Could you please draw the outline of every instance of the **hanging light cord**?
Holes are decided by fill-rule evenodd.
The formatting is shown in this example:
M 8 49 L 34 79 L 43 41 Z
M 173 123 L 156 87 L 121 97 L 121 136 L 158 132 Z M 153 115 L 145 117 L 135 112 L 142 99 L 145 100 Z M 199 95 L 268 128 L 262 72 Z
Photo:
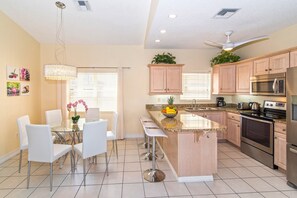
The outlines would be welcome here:
M 56 37 L 56 41 L 57 43 L 55 53 L 55 58 L 57 62 L 57 63 L 62 64 L 66 63 L 66 48 L 64 38 L 63 20 L 63 9 L 67 7 L 64 5 L 56 4 L 57 8 L 57 25 L 56 30 L 57 28 Z M 60 13 L 60 17 L 59 15 Z

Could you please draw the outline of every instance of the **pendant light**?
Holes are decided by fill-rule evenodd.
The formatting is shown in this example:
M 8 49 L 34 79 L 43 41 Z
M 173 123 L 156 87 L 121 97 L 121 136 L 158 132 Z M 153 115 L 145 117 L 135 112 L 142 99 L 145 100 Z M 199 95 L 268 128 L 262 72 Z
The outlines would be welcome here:
M 57 1 L 55 4 L 57 7 L 57 9 L 60 9 L 60 22 L 58 17 L 58 22 L 56 36 L 56 43 L 57 41 L 55 52 L 55 56 L 56 64 L 48 64 L 44 65 L 44 77 L 49 80 L 69 80 L 73 79 L 77 77 L 77 68 L 74 66 L 67 65 L 65 64 L 66 60 L 66 50 L 65 43 L 62 37 L 63 25 L 63 11 L 66 7 L 66 5 L 62 2 Z

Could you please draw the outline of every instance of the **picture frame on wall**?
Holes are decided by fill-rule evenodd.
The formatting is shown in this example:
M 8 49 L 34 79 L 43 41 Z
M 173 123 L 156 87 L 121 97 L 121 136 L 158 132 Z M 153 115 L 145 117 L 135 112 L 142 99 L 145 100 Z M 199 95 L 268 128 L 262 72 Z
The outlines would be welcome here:
M 19 80 L 19 68 L 17 67 L 11 66 L 7 66 L 7 80 L 11 81 L 15 81 Z
M 30 81 L 30 72 L 28 68 L 21 67 L 20 70 L 19 74 L 20 76 L 20 81 Z
M 28 96 L 30 93 L 30 85 L 27 83 L 21 83 L 21 90 L 20 88 L 21 95 L 26 96 Z
M 7 96 L 19 96 L 20 94 L 20 83 L 18 82 L 7 82 Z

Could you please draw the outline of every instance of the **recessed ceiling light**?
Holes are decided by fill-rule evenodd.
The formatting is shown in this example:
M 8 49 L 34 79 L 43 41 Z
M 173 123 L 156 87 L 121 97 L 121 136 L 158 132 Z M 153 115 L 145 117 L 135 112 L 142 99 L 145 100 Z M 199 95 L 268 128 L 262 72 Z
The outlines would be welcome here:
M 169 14 L 168 17 L 172 19 L 174 19 L 178 16 L 175 14 Z
M 159 31 L 161 32 L 159 33 L 165 34 L 167 32 L 165 31 L 167 30 L 163 29 Z
M 159 43 L 161 41 L 158 39 L 154 41 L 157 43 Z

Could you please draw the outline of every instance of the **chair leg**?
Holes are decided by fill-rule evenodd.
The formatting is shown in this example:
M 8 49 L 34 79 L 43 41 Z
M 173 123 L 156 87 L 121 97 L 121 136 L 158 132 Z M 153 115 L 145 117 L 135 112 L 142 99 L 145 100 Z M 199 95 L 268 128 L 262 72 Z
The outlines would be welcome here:
M 87 160 L 83 159 L 83 170 L 84 180 L 83 178 L 84 182 L 84 186 L 86 186 L 86 162 L 85 161 Z
M 28 161 L 28 166 L 27 179 L 27 190 L 29 188 L 30 178 L 30 171 L 31 165 L 31 161 Z
M 53 181 L 53 163 L 50 163 L 50 191 L 52 191 Z
M 20 154 L 19 163 L 19 174 L 21 170 L 22 158 L 22 154 L 23 150 L 20 150 Z
M 107 177 L 109 175 L 108 170 L 108 163 L 107 156 L 107 152 L 105 152 L 105 156 L 106 166 Z
M 118 160 L 118 149 L 117 140 L 113 140 L 113 141 L 115 145 L 116 155 Z

